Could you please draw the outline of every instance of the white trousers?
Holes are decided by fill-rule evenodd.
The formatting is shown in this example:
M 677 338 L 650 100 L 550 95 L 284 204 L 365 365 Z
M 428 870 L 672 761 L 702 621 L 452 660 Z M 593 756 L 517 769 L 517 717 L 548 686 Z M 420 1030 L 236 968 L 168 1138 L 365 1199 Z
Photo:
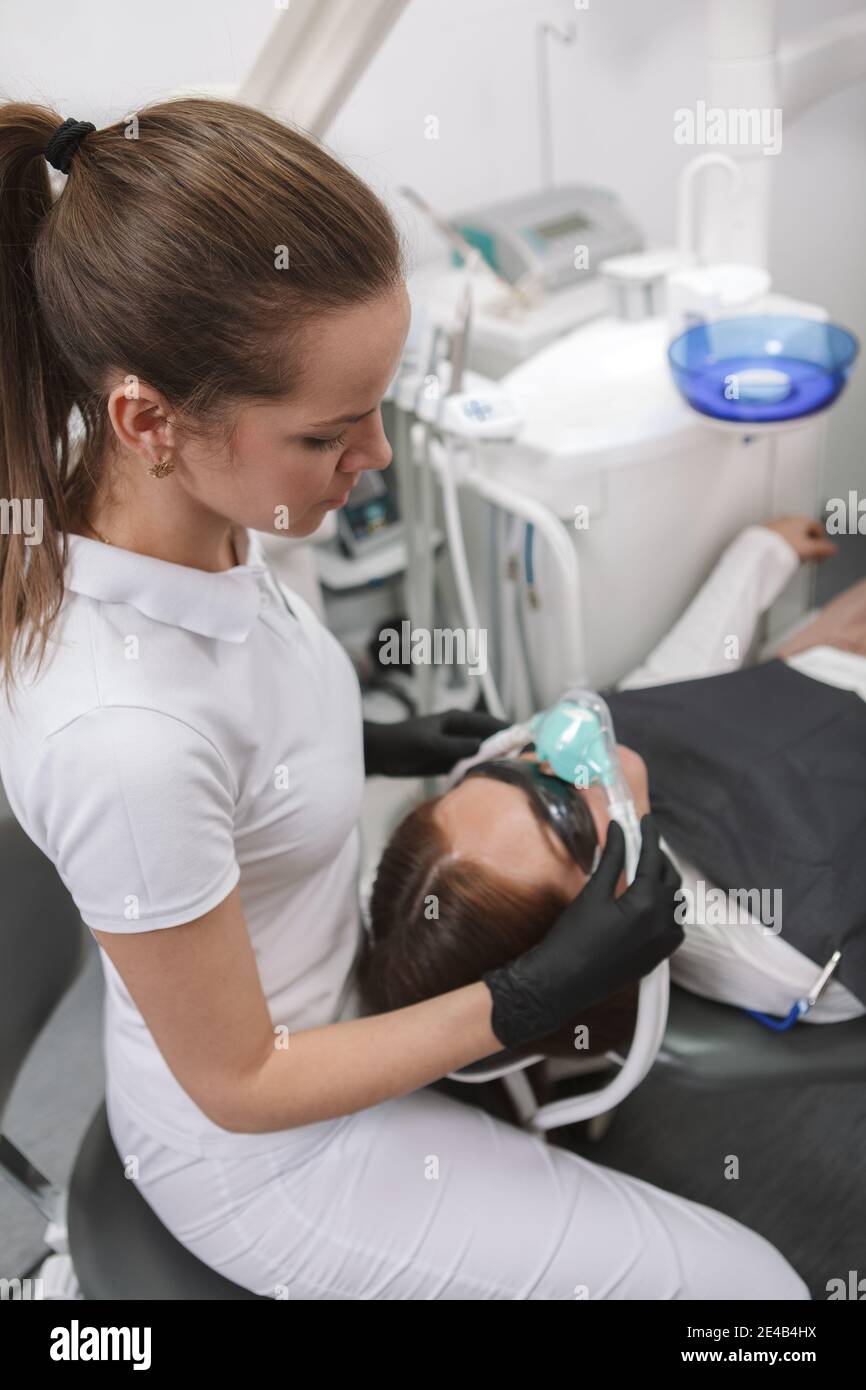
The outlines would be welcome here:
M 269 1297 L 308 1300 L 765 1300 L 809 1300 L 808 1287 L 771 1243 L 725 1215 L 591 1162 L 429 1088 L 340 1119 L 300 1129 L 269 1153 L 228 1159 L 191 1157 L 155 1141 L 113 1101 L 108 1087 L 109 1124 L 120 1156 L 137 1160 L 140 1191 L 165 1226 L 200 1259 L 238 1284 Z

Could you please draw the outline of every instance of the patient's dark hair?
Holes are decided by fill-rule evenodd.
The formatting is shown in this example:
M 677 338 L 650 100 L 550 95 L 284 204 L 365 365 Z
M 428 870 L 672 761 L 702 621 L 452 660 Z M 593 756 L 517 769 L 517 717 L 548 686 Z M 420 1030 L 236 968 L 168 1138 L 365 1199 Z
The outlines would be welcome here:
M 551 889 L 525 887 L 464 856 L 455 857 L 434 816 L 439 797 L 424 802 L 407 815 L 390 838 L 379 863 L 370 901 L 370 930 L 358 978 L 367 1009 L 375 1013 L 401 1008 L 480 980 L 483 972 L 509 962 L 540 941 L 570 899 Z M 597 1055 L 628 1044 L 634 1029 L 638 987 L 637 983 L 584 1011 L 564 1027 L 526 1050 L 571 1057 Z M 586 819 L 577 825 L 583 852 L 577 861 L 589 873 L 597 838 L 590 812 L 582 801 Z M 575 1029 L 580 1024 L 588 1026 L 588 1047 L 575 1049 Z

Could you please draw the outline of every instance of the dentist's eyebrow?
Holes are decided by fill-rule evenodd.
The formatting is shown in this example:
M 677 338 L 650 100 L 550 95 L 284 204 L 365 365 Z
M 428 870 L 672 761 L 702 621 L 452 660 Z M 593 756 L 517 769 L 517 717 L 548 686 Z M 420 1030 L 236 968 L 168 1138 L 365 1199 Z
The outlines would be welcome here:
M 309 429 L 326 428 L 346 423 L 356 423 L 373 413 L 378 407 L 374 406 L 369 410 L 360 415 L 347 415 L 327 421 L 314 422 L 303 428 Z

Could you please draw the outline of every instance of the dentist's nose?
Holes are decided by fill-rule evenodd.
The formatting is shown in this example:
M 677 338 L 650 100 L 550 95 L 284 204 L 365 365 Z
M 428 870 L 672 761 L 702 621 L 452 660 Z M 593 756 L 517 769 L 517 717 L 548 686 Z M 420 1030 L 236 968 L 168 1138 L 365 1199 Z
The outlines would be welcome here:
M 390 465 L 393 457 L 393 450 L 387 438 L 379 409 L 371 419 L 369 433 L 344 453 L 340 461 L 339 471 L 350 473 L 359 473 L 365 471 L 382 471 Z

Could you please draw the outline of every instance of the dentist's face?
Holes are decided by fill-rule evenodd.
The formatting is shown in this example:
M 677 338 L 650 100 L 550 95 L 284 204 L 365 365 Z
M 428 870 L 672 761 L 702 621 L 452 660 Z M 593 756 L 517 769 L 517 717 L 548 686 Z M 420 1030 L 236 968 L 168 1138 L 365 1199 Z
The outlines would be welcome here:
M 520 788 L 478 775 L 467 779 L 441 797 L 433 816 L 449 843 L 451 851 L 476 862 L 487 863 L 499 875 L 528 886 L 553 889 L 569 899 L 577 896 L 588 881 L 588 875 L 571 857 L 561 839 L 551 827 L 539 821 L 530 806 L 526 793 Z M 623 745 L 617 745 L 622 767 L 640 817 L 650 810 L 647 768 L 640 755 Z M 600 786 L 578 790 L 591 812 L 600 846 L 605 847 L 610 820 L 605 793 Z M 624 873 L 617 886 L 617 897 L 627 889 Z M 533 752 L 521 756 L 538 761 Z
M 239 411 L 231 457 L 214 459 L 212 449 L 184 446 L 184 482 L 191 494 L 210 510 L 236 524 L 279 535 L 297 537 L 309 535 L 318 528 L 327 512 L 345 504 L 362 471 L 386 469 L 393 455 L 383 429 L 380 403 L 398 368 L 410 321 L 411 305 L 403 285 L 398 291 L 374 301 L 321 316 L 301 330 L 299 350 L 306 379 L 291 400 L 248 405 Z M 288 528 L 276 522 L 280 509 L 286 509 Z

